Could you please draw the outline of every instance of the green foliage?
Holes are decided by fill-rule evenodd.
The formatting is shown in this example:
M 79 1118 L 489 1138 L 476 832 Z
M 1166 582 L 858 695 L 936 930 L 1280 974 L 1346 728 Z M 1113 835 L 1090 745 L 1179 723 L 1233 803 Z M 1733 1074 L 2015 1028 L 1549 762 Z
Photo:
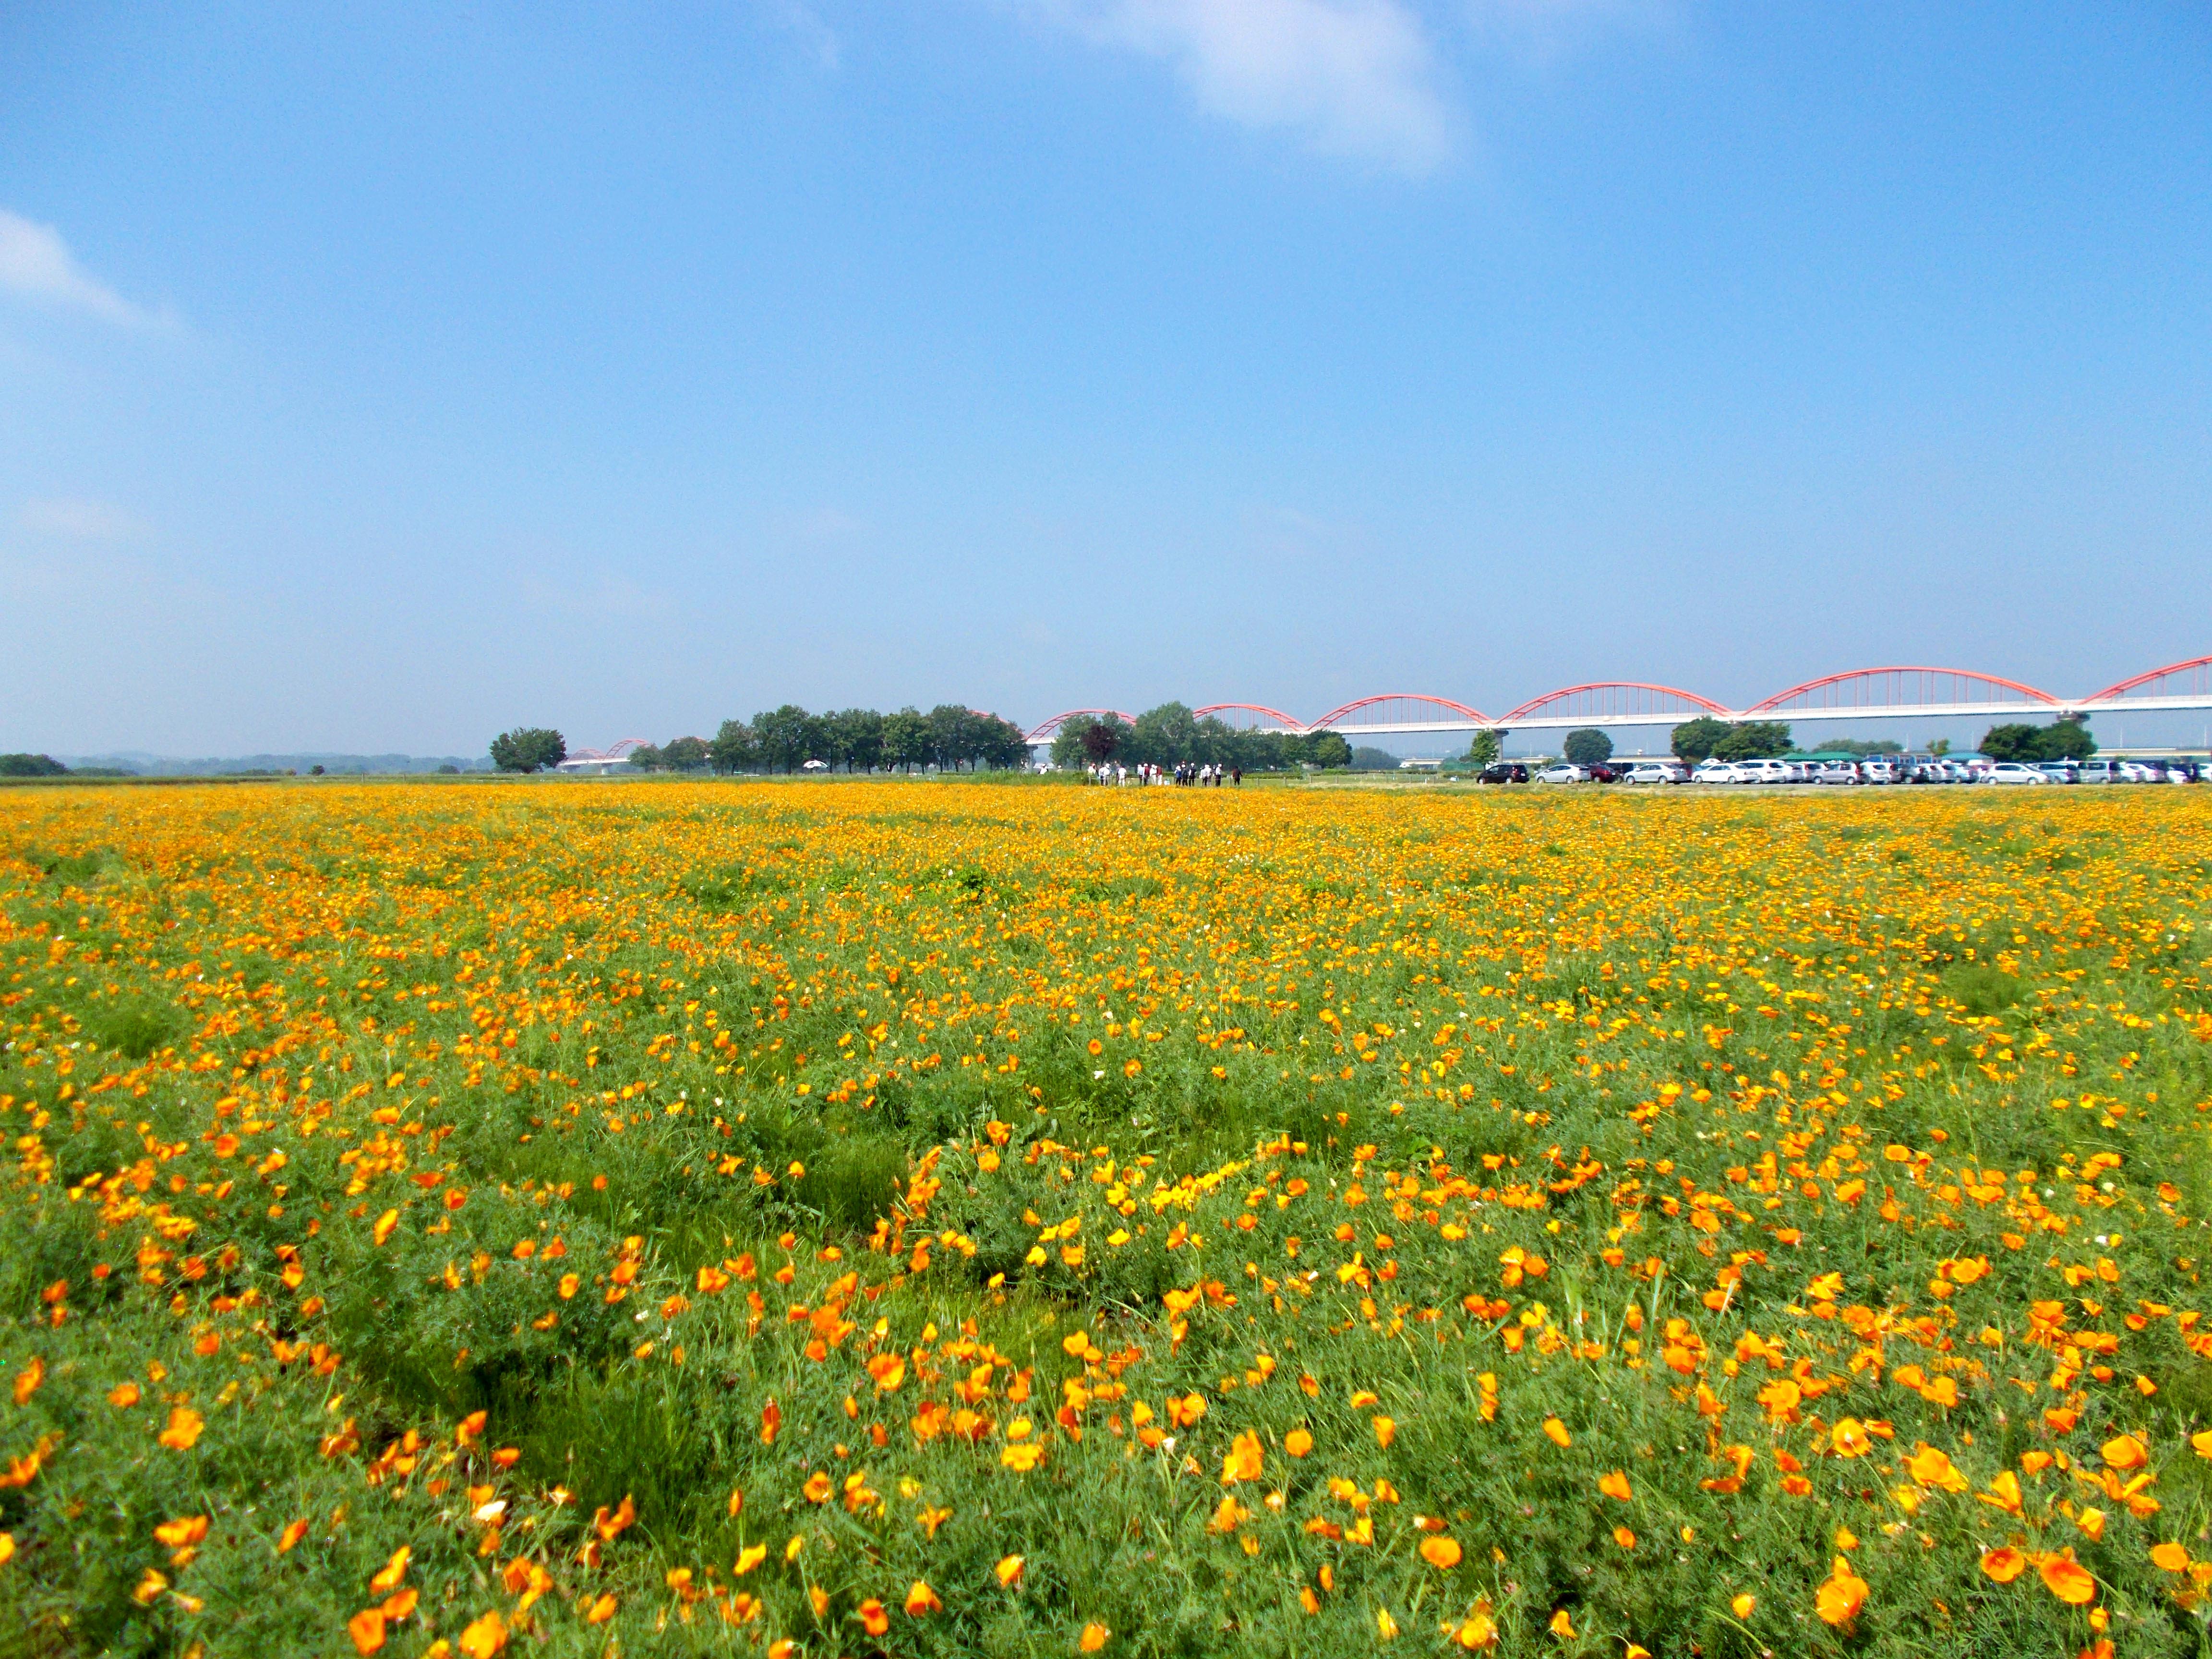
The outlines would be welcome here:
M 1352 759 L 1352 747 L 1347 740 L 1334 732 L 1323 732 L 1311 737 L 1307 745 L 1306 758 L 1310 764 L 1322 769 L 1339 769 L 1350 766 Z
M 1980 752 L 1993 760 L 2033 763 L 2063 759 L 2086 760 L 2096 753 L 2097 744 L 2087 730 L 2084 719 L 2063 719 L 2045 727 L 2027 723 L 2005 723 L 1990 727 L 1981 741 Z
M 37 777 L 68 775 L 70 769 L 44 754 L 8 753 L 0 755 L 0 777 Z
M 1476 731 L 1472 738 L 1465 759 L 1469 764 L 1479 768 L 1495 763 L 1502 754 L 1503 739 L 1500 732 L 1493 728 Z
M 567 757 L 564 738 L 559 732 L 545 728 L 515 728 L 492 739 L 489 753 L 495 767 L 502 772 L 532 773 L 558 766 Z
M 1790 726 L 1784 721 L 1726 722 L 1703 716 L 1673 728 L 1669 745 L 1678 758 L 1693 763 L 1709 757 L 1726 761 L 1775 757 L 1789 753 L 1792 745 Z
M 1399 770 L 1398 757 L 1384 750 L 1371 746 L 1361 745 L 1352 749 L 1350 764 L 1352 770 L 1375 772 Z
M 1589 767 L 1602 763 L 1610 758 L 1614 747 L 1610 738 L 1602 729 L 1582 728 L 1567 732 L 1563 745 L 1564 759 L 1576 766 Z

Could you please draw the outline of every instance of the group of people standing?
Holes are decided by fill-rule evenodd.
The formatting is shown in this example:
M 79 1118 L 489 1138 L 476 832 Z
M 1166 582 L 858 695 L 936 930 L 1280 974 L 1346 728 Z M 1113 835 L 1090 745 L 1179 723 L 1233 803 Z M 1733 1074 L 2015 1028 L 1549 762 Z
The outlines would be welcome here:
M 1169 771 L 1150 763 L 1140 763 L 1133 768 L 1106 762 L 1090 769 L 1091 780 L 1097 784 L 1121 787 L 1130 786 L 1221 787 L 1224 781 L 1241 787 L 1242 769 L 1218 764 L 1180 763 Z

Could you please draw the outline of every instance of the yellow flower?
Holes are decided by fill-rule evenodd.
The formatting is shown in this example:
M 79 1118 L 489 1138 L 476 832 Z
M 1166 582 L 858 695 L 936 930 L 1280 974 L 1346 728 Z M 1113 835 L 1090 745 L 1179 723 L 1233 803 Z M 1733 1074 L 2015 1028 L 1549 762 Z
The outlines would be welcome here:
M 1749 1619 L 1756 1606 L 1756 1596 L 1747 1592 L 1739 1594 L 1731 1599 L 1730 1608 L 1735 1617 L 1740 1620 Z
M 1563 1449 L 1570 1447 L 1572 1443 L 1572 1437 L 1562 1421 L 1557 1416 L 1546 1418 L 1542 1425 L 1543 1431 L 1555 1444 Z
M 1025 1567 L 1025 1559 L 1018 1554 L 1009 1554 L 1000 1559 L 994 1569 L 994 1573 L 1002 1587 L 1012 1589 L 1018 1586 L 1023 1577 Z

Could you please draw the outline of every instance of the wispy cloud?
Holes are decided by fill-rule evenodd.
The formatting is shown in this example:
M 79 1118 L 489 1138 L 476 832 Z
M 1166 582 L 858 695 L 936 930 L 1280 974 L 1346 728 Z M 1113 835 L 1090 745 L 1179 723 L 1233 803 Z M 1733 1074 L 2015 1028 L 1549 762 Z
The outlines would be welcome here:
M 33 499 L 23 506 L 17 517 L 20 527 L 34 534 L 84 543 L 115 543 L 138 538 L 147 532 L 146 524 L 134 515 L 110 503 L 76 498 Z
M 109 322 L 129 326 L 148 326 L 167 321 L 166 313 L 150 312 L 127 301 L 82 270 L 58 232 L 53 226 L 41 224 L 0 208 L 0 289 L 44 303 L 82 312 Z
M 1363 160 L 1413 175 L 1431 171 L 1452 154 L 1457 122 L 1439 88 L 1436 52 L 1422 21 L 1400 0 L 1020 0 L 1025 9 L 1102 46 L 1134 51 L 1170 63 L 1203 109 L 1245 125 L 1294 131 L 1318 151 Z
M 762 13 L 796 38 L 823 70 L 835 70 L 840 64 L 841 46 L 838 36 L 805 0 L 756 0 Z

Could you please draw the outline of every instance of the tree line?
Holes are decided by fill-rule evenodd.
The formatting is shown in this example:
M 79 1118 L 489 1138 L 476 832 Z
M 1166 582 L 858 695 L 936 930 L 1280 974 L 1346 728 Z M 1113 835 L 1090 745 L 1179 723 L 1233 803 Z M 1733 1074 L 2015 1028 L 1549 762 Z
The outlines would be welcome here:
M 1302 733 L 1235 729 L 1214 715 L 1195 716 L 1187 705 L 1172 701 L 1140 714 L 1131 722 L 1110 714 L 1085 715 L 1065 722 L 1051 744 L 1050 755 L 1054 767 L 1073 769 L 1109 763 L 1117 765 L 1217 765 L 1246 772 L 1288 771 L 1304 767 L 1340 768 L 1352 764 L 1352 748 L 1342 736 L 1332 732 Z
M 1027 763 L 1029 751 L 1024 732 L 1008 720 L 956 704 L 941 704 L 925 713 L 910 706 L 887 714 L 858 708 L 815 714 L 793 703 L 742 720 L 725 720 L 713 738 L 684 737 L 633 750 L 629 763 L 641 769 L 727 773 L 796 772 L 811 763 L 849 772 L 1019 769 Z

